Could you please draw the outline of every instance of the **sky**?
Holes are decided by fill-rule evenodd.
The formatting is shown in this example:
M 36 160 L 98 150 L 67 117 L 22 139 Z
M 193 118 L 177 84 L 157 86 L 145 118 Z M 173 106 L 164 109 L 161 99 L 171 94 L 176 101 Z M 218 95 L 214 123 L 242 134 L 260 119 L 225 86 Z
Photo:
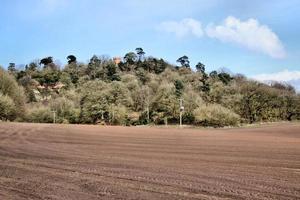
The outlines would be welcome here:
M 134 51 L 136 47 L 142 47 L 148 56 L 162 57 L 172 64 L 176 64 L 176 59 L 186 54 L 190 59 L 192 66 L 200 62 L 205 63 L 207 71 L 225 68 L 234 73 L 240 73 L 260 81 L 266 81 L 273 80 L 290 82 L 300 91 L 300 0 L 251 0 L 150 0 L 33 0 L 0 0 L 0 65 L 6 67 L 11 62 L 21 65 L 43 57 L 52 56 L 63 65 L 67 62 L 66 57 L 71 54 L 75 55 L 79 61 L 86 62 L 94 55 L 122 56 L 129 51 Z

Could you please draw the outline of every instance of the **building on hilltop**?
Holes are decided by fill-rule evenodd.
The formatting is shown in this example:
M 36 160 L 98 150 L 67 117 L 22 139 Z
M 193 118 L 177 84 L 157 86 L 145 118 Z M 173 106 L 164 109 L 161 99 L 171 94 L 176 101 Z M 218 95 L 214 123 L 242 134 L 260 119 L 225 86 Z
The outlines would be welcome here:
M 113 60 L 116 65 L 119 65 L 117 64 L 121 63 L 122 59 L 121 57 L 114 57 Z

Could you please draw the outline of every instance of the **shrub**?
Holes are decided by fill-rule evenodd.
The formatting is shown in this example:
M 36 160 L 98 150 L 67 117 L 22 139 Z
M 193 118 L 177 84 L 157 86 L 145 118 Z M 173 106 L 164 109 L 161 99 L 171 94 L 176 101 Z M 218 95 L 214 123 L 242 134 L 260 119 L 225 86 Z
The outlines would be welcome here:
M 82 95 L 80 103 L 81 109 L 81 115 L 80 113 L 81 122 L 86 123 L 95 123 L 105 120 L 106 122 L 110 122 L 114 124 L 125 124 L 123 121 L 123 110 L 126 109 L 132 105 L 132 100 L 129 91 L 122 83 L 114 81 L 110 83 L 106 83 L 102 81 L 91 81 L 87 83 L 82 87 Z M 119 116 L 116 115 L 115 119 L 113 119 L 114 111 L 116 111 L 116 113 L 120 112 Z M 119 121 L 122 123 L 117 123 Z M 119 107 L 117 108 L 113 107 Z
M 68 119 L 64 119 L 68 121 L 68 123 L 75 124 L 80 122 L 80 109 L 79 109 L 73 108 L 75 109 L 72 109 L 67 118 Z
M 50 105 L 51 110 L 55 110 L 57 113 L 57 122 L 60 123 L 77 123 L 79 120 L 79 116 L 80 112 L 77 108 L 76 110 L 75 107 L 74 103 L 70 100 L 64 97 L 60 97 L 56 99 L 54 99 L 51 103 L 51 107 Z
M 53 121 L 53 115 L 49 107 L 43 106 L 36 106 L 34 107 L 29 109 L 27 114 L 26 119 L 28 122 L 39 123 L 52 123 Z
M 145 111 L 141 113 L 139 117 L 139 125 L 145 125 L 150 123 L 150 118 L 148 122 L 148 113 L 149 112 Z
M 141 122 L 139 122 L 140 114 L 137 112 L 132 112 L 128 114 L 127 117 L 127 121 L 126 125 L 137 125 Z
M 15 110 L 18 117 L 22 117 L 24 115 L 25 111 L 25 97 L 24 93 L 23 88 L 19 86 L 13 76 L 10 75 L 6 72 L 0 67 L 0 93 L 2 93 L 4 95 L 10 97 L 13 102 L 15 106 Z
M 155 111 L 151 113 L 151 121 L 155 124 L 165 124 L 165 122 L 168 117 L 165 116 L 163 112 L 157 112 Z
M 157 91 L 150 105 L 150 109 L 155 112 L 159 113 L 155 118 L 155 123 L 161 123 L 161 121 L 164 121 L 165 116 L 169 119 L 174 118 L 178 118 L 179 116 L 179 101 L 175 94 L 176 90 L 174 84 L 170 83 L 162 83 L 157 90 Z
M 115 125 L 127 125 L 128 121 L 128 114 L 127 116 L 128 111 L 126 107 L 121 105 L 117 105 L 119 106 L 112 106 L 110 110 L 110 117 L 111 115 L 110 119 L 111 123 Z
M 15 118 L 17 117 L 16 113 L 17 114 L 14 102 L 13 101 L 9 96 L 3 95 L 0 92 L 0 120 L 6 121 L 9 120 L 11 121 L 16 119 Z
M 193 112 L 195 117 L 195 120 L 196 124 L 206 126 L 220 127 L 229 126 L 235 126 L 239 124 L 240 118 L 237 114 L 222 106 L 218 104 L 207 104 L 209 105 L 204 105 L 199 107 Z
M 184 112 L 182 117 L 183 123 L 188 124 L 193 124 L 195 120 L 195 117 L 193 113 L 191 112 Z

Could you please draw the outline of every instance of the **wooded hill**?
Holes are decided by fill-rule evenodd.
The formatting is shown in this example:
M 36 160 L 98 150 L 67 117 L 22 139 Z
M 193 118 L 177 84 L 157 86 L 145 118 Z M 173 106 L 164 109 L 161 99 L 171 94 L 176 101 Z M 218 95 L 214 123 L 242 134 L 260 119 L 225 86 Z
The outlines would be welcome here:
M 242 75 L 218 71 L 206 72 L 205 65 L 200 62 L 195 66 L 191 68 L 188 56 L 182 56 L 177 60 L 178 66 L 171 65 L 164 60 L 146 55 L 142 48 L 137 48 L 135 52 L 129 52 L 121 59 L 114 59 L 104 56 L 93 56 L 88 63 L 79 63 L 74 55 L 67 56 L 68 64 L 62 67 L 54 63 L 51 56 L 25 65 L 24 69 L 17 69 L 15 63 L 10 63 L 7 70 L 0 68 L 0 120 L 5 121 L 43 122 L 48 123 L 53 122 L 53 110 L 56 114 L 56 123 L 76 123 L 122 125 L 162 124 L 174 124 L 179 122 L 180 102 L 182 98 L 184 107 L 183 120 L 185 124 L 220 127 L 227 126 L 235 126 L 241 123 L 248 123 L 290 120 L 300 120 L 300 97 L 292 86 L 284 83 L 273 82 L 269 85 L 251 80 Z

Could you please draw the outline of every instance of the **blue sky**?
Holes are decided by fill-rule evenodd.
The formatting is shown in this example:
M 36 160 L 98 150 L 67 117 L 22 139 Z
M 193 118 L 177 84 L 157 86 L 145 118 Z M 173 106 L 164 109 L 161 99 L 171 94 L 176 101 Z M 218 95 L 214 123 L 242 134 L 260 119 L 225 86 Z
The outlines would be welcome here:
M 85 62 L 94 54 L 99 55 L 121 56 L 137 47 L 143 47 L 147 55 L 162 57 L 173 64 L 179 56 L 188 55 L 193 66 L 199 61 L 205 63 L 208 71 L 221 68 L 227 68 L 236 73 L 241 73 L 261 80 L 265 80 L 277 77 L 276 80 L 290 81 L 294 84 L 300 84 L 300 0 L 267 0 L 263 1 L 259 0 L 246 1 L 240 0 L 154 0 L 148 1 L 136 0 L 0 0 L 0 65 L 6 67 L 10 61 L 19 64 L 25 64 L 35 59 L 52 56 L 63 64 L 67 63 L 65 57 L 70 54 L 76 55 L 79 60 Z

